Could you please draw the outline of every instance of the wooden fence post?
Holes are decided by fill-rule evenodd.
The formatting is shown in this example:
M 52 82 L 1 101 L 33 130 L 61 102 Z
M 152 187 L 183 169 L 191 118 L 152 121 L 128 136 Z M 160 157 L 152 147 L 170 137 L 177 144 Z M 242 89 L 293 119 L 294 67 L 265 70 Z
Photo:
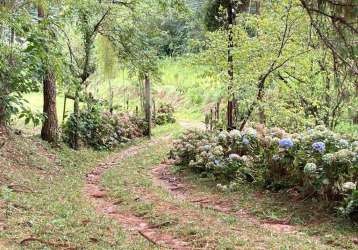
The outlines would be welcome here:
M 152 99 L 153 109 L 152 107 L 153 113 L 153 123 L 156 124 L 156 105 L 154 97 Z
M 65 122 L 66 109 L 67 103 L 67 98 L 65 94 L 64 99 L 63 114 L 62 121 L 63 126 Z
M 209 120 L 209 115 L 207 112 L 205 115 L 205 120 L 206 130 L 210 129 L 209 128 L 210 118 Z
M 148 124 L 148 128 L 147 135 L 150 139 L 151 137 L 151 100 L 151 87 L 150 80 L 148 74 L 145 74 L 145 120 L 146 120 Z
M 213 109 L 211 109 L 210 112 L 210 131 L 213 131 L 214 128 L 213 123 Z
M 219 122 L 220 118 L 220 103 L 222 101 L 219 101 L 218 103 L 217 101 L 216 108 L 216 118 Z

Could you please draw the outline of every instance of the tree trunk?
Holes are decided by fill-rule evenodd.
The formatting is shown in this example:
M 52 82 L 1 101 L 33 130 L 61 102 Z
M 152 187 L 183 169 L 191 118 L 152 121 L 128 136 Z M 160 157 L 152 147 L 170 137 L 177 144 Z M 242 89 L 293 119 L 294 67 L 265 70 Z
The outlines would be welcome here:
M 151 119 L 152 121 L 151 114 L 151 93 L 150 80 L 148 74 L 146 74 L 145 77 L 145 120 L 147 121 L 148 125 L 148 131 L 147 129 L 146 134 L 150 139 L 151 137 Z
M 157 121 L 156 116 L 156 103 L 154 98 L 152 98 L 152 102 L 153 108 L 152 107 L 153 112 L 153 116 L 152 114 L 154 124 L 156 124 L 156 119 Z
M 216 104 L 216 115 L 215 113 L 216 117 L 216 120 L 219 121 L 220 119 L 220 106 L 221 100 L 219 100 Z
M 260 106 L 259 109 L 259 121 L 260 123 L 265 125 L 266 123 L 266 117 L 264 108 Z
M 66 124 L 65 123 L 66 110 L 67 104 L 67 98 L 65 94 L 64 99 L 63 110 L 62 121 L 62 125 Z
M 55 75 L 49 64 L 44 67 L 47 67 L 45 75 L 43 79 L 43 98 L 44 102 L 43 107 L 43 112 L 46 117 L 44 122 L 42 126 L 41 135 L 42 139 L 51 143 L 57 142 L 58 138 L 58 122 L 56 104 L 56 80 Z M 38 17 L 43 18 L 45 17 L 44 9 L 40 6 L 38 6 Z
M 75 93 L 74 107 L 75 125 L 74 138 L 73 136 L 72 148 L 76 150 L 80 149 L 79 148 L 79 117 L 80 113 L 79 104 L 80 103 L 79 92 L 77 89 Z
M 354 113 L 353 117 L 352 121 L 353 119 L 353 124 L 358 124 L 358 108 L 353 111 Z M 355 87 L 355 96 L 358 97 L 358 82 L 356 82 Z
M 357 113 L 353 116 L 352 120 L 353 122 L 353 124 L 357 125 L 358 123 L 358 113 Z
M 111 80 L 107 80 L 110 82 L 108 82 L 109 100 L 109 111 L 112 115 L 113 113 L 113 92 Z
M 0 101 L 0 128 L 5 126 L 6 124 L 6 117 L 5 112 L 6 114 L 5 106 L 3 106 L 3 103 L 2 105 Z
M 10 45 L 13 45 L 15 41 L 15 32 L 14 28 L 11 28 L 10 41 L 9 40 Z
M 231 131 L 234 127 L 234 99 L 233 89 L 234 73 L 233 56 L 232 51 L 234 47 L 233 36 L 233 28 L 235 16 L 233 3 L 232 0 L 229 0 L 229 3 L 227 8 L 228 24 L 228 55 L 227 59 L 228 63 L 228 75 L 229 79 L 228 90 L 228 94 L 227 115 L 227 129 Z
M 42 139 L 51 143 L 57 142 L 58 138 L 58 123 L 56 103 L 56 83 L 55 76 L 53 72 L 47 72 L 43 81 L 43 94 L 44 102 L 43 111 L 46 117 L 42 127 L 41 134 Z

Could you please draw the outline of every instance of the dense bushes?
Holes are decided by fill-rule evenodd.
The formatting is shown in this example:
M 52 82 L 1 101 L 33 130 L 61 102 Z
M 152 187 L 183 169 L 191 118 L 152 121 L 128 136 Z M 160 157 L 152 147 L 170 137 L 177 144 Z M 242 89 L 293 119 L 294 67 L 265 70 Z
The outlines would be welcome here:
M 126 114 L 112 114 L 101 111 L 99 107 L 94 106 L 80 112 L 78 120 L 73 113 L 64 125 L 63 132 L 63 140 L 71 146 L 73 146 L 75 137 L 76 127 L 77 126 L 80 140 L 82 145 L 92 147 L 97 150 L 110 149 L 117 146 L 122 143 L 128 142 L 131 139 L 142 136 L 147 126 L 144 120 L 137 117 Z
M 176 164 L 190 167 L 203 173 L 226 179 L 244 179 L 251 182 L 261 183 L 267 188 L 275 190 L 286 188 L 295 188 L 303 195 L 314 195 L 330 201 L 343 201 L 344 206 L 339 211 L 348 216 L 358 216 L 357 186 L 358 178 L 358 142 L 350 138 L 344 138 L 321 126 L 306 131 L 302 133 L 290 134 L 279 128 L 268 129 L 259 125 L 256 129 L 250 128 L 242 132 L 238 131 L 210 133 L 206 132 L 191 131 L 174 143 L 174 148 L 171 152 L 171 157 L 176 160 Z
M 171 104 L 163 103 L 161 103 L 156 113 L 155 119 L 155 123 L 158 125 L 163 125 L 169 123 L 175 123 L 176 121 L 174 117 L 174 108 Z

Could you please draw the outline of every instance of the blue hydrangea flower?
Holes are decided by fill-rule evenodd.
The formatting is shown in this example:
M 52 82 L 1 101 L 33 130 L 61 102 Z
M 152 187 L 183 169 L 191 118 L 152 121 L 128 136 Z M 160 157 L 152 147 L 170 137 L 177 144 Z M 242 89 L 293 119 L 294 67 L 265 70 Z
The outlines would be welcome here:
M 285 139 L 281 139 L 279 142 L 279 147 L 282 148 L 286 149 L 286 150 L 293 147 L 294 145 L 294 143 L 292 139 L 290 138 L 283 138 Z
M 325 143 L 321 142 L 316 142 L 312 144 L 312 148 L 316 151 L 320 153 L 324 153 L 325 151 Z
M 243 139 L 243 144 L 245 145 L 249 145 L 250 143 L 250 142 L 245 136 Z

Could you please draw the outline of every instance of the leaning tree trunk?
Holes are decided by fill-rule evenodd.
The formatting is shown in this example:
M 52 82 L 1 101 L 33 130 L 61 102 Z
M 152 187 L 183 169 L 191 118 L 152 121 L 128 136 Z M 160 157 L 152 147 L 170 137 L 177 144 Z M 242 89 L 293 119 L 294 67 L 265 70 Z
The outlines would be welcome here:
M 42 127 L 41 134 L 41 138 L 46 141 L 53 143 L 53 142 L 57 142 L 58 138 L 58 123 L 56 103 L 56 81 L 55 77 L 54 72 L 48 71 L 45 76 L 43 82 L 43 96 L 44 100 L 43 111 L 46 116 Z

